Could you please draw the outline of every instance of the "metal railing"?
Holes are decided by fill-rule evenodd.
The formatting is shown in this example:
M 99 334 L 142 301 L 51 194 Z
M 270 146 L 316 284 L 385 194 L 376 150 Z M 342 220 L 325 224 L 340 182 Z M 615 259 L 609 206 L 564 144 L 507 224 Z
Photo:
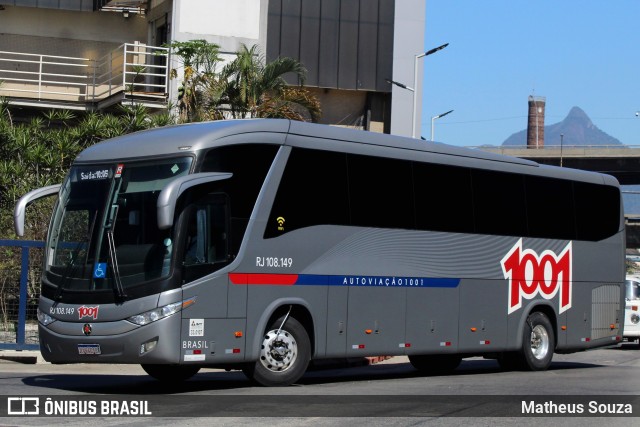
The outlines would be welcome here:
M 80 104 L 89 109 L 98 107 L 99 103 L 119 94 L 119 100 L 132 99 L 166 105 L 168 98 L 168 48 L 126 43 L 97 59 L 0 51 L 0 96 L 38 102 L 42 101 L 75 103 Z
M 87 92 L 87 87 L 90 83 L 90 77 L 93 66 L 91 59 L 48 55 L 0 51 L 0 81 L 4 82 L 0 86 L 0 94 L 7 97 L 16 96 L 23 96 L 40 100 L 44 98 L 65 99 L 69 98 L 79 100 L 85 97 Z
M 38 340 L 36 311 L 40 292 L 40 263 L 30 263 L 33 257 L 33 249 L 44 247 L 44 242 L 37 241 L 0 240 L 0 247 L 13 248 L 20 248 L 20 271 L 9 270 L 6 264 L 0 272 L 0 350 L 35 350 L 39 348 Z M 7 251 L 3 251 L 3 262 L 6 255 Z M 32 280 L 29 284 L 30 272 Z

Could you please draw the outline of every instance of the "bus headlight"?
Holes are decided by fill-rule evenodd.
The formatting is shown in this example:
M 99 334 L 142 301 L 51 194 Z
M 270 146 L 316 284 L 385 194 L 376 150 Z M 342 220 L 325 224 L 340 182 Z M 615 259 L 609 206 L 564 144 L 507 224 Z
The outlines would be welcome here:
M 127 318 L 129 322 L 142 326 L 156 321 L 174 314 L 195 303 L 195 297 L 190 299 L 170 304 Z
M 38 308 L 37 311 L 37 317 L 39 322 L 44 326 L 47 326 L 57 320 L 45 313 Z
M 630 316 L 630 321 L 634 324 L 638 324 L 640 321 L 640 316 L 638 314 L 634 313 Z

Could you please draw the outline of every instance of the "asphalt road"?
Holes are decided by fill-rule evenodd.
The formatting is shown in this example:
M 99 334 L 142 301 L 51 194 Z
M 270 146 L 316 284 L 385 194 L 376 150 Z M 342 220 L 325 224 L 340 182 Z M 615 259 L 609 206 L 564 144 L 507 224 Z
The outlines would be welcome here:
M 48 398 L 55 402 L 92 401 L 97 410 L 90 419 L 92 425 L 234 425 L 349 425 L 353 426 L 402 425 L 517 425 L 534 423 L 538 425 L 631 425 L 637 423 L 640 412 L 640 347 L 634 343 L 624 343 L 619 348 L 603 349 L 567 355 L 555 355 L 550 370 L 543 372 L 502 372 L 495 361 L 478 358 L 466 359 L 453 374 L 437 376 L 421 376 L 404 357 L 395 357 L 387 361 L 369 366 L 309 371 L 297 385 L 283 388 L 254 387 L 241 373 L 206 369 L 188 381 L 177 385 L 165 385 L 149 378 L 139 366 L 105 365 L 53 365 L 45 363 L 30 365 L 13 362 L 0 362 L 0 393 L 5 400 L 12 396 L 38 396 L 43 403 Z M 0 418 L 0 425 L 87 425 L 89 418 L 62 416 L 53 417 L 16 416 Z M 116 402 L 111 411 L 126 417 L 99 416 L 104 400 Z M 610 413 L 612 409 L 632 410 L 635 420 Z M 133 417 L 134 410 L 145 411 L 152 412 L 153 417 Z M 69 407 L 58 406 L 58 411 L 68 415 Z M 563 412 L 572 412 L 570 417 L 562 416 Z M 522 415 L 525 406 L 530 413 Z

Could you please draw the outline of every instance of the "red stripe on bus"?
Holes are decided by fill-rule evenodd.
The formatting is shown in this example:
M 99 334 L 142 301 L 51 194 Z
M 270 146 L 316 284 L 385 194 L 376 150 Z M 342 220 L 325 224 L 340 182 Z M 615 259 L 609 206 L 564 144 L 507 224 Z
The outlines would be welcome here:
M 298 278 L 298 274 L 272 274 L 250 273 L 230 273 L 229 278 L 233 284 L 240 285 L 269 285 L 290 286 L 295 284 Z

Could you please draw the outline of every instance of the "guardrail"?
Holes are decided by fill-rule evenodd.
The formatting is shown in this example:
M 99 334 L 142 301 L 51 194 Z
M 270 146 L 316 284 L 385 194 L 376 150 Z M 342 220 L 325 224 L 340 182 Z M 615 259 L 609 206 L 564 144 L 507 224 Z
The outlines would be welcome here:
M 95 108 L 97 104 L 119 94 L 121 99 L 133 99 L 158 103 L 166 105 L 168 98 L 168 48 L 126 43 L 97 59 L 0 51 L 0 96 L 36 102 L 63 102 L 81 104 L 87 108 Z
M 0 330 L 0 350 L 35 350 L 39 349 L 37 329 L 37 320 L 36 311 L 40 290 L 39 274 L 36 274 L 37 278 L 36 283 L 31 283 L 31 293 L 29 288 L 30 259 L 33 248 L 44 248 L 44 242 L 37 241 L 0 240 L 0 247 L 21 248 L 20 261 L 20 272 L 6 270 L 6 264 L 3 269 L 0 281 Z M 19 277 L 19 283 L 15 282 Z

